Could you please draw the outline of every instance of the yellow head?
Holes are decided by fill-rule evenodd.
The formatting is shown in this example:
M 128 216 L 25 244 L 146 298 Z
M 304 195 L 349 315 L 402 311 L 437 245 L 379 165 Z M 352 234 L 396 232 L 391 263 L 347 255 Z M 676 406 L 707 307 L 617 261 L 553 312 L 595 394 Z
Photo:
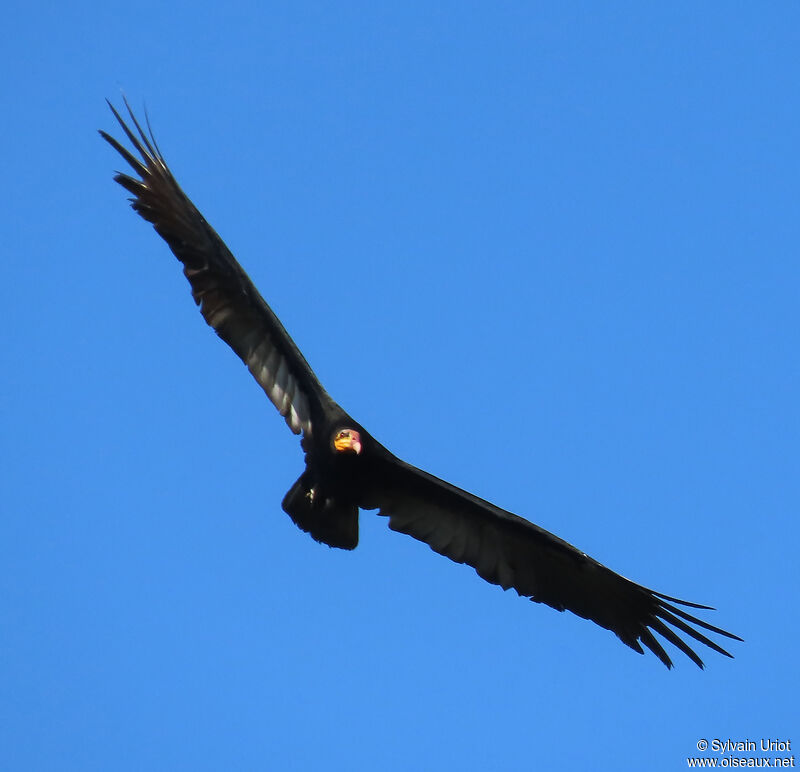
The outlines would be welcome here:
M 362 447 L 360 433 L 353 429 L 341 429 L 336 434 L 333 441 L 333 446 L 337 452 L 352 452 L 358 455 L 361 451 Z

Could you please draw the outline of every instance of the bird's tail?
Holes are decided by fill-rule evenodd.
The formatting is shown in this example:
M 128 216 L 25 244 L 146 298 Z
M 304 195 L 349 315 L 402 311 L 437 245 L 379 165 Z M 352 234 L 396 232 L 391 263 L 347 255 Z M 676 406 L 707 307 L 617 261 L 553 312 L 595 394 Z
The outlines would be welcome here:
M 300 529 L 308 533 L 317 541 L 334 547 L 351 550 L 358 545 L 358 507 L 350 504 L 343 505 L 331 498 L 325 498 L 305 473 L 294 484 L 283 499 L 282 507 Z

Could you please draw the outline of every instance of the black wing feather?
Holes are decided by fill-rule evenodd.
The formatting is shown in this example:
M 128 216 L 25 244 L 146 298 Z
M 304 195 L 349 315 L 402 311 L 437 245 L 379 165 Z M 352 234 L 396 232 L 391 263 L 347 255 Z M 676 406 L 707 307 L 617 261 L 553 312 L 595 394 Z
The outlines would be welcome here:
M 702 668 L 702 659 L 672 628 L 728 657 L 732 655 L 692 626 L 696 626 L 735 640 L 739 637 L 701 620 L 673 604 L 702 609 L 710 608 L 657 593 L 624 578 L 563 540 L 533 524 L 388 455 L 375 478 L 380 481 L 372 487 L 370 505 L 379 508 L 381 514 L 389 517 L 389 527 L 426 543 L 437 552 L 457 562 L 471 565 L 483 579 L 561 611 L 568 610 L 614 632 L 624 643 L 642 654 L 642 643 L 670 669 L 672 661 L 652 631 L 657 632 Z
M 125 101 L 135 133 L 109 102 L 110 108 L 139 157 L 103 130 L 99 133 L 127 162 L 137 176 L 120 173 L 113 178 L 133 195 L 132 206 L 146 220 L 150 222 L 184 266 L 184 273 L 191 285 L 193 297 L 206 321 L 243 361 L 294 433 L 311 434 L 313 420 L 331 400 L 292 339 L 222 240 L 183 192 L 170 171 L 151 133 L 149 138 Z

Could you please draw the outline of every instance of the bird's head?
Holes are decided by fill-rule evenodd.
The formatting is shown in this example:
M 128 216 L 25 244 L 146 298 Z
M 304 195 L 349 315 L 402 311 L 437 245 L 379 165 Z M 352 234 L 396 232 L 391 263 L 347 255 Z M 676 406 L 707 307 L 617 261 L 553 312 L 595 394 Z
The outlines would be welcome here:
M 333 438 L 333 446 L 336 452 L 341 453 L 354 453 L 360 455 L 362 448 L 361 436 L 358 430 L 347 428 L 343 428 L 336 431 Z

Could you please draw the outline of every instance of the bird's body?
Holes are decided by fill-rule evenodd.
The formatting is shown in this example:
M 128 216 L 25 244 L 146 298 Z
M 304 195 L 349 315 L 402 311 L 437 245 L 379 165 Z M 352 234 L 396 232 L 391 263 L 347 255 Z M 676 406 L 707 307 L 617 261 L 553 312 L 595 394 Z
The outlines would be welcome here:
M 136 135 L 112 107 L 113 112 L 140 157 L 136 156 L 103 131 L 102 136 L 125 158 L 139 178 L 120 173 L 114 178 L 134 195 L 132 207 L 153 225 L 183 265 L 194 298 L 208 324 L 237 353 L 295 434 L 301 434 L 306 467 L 281 504 L 297 525 L 322 544 L 352 550 L 357 544 L 359 509 L 374 510 L 389 518 L 390 527 L 424 542 L 441 555 L 473 567 L 483 579 L 559 610 L 569 610 L 614 632 L 626 644 L 642 654 L 642 643 L 670 668 L 673 662 L 653 633 L 658 633 L 702 667 L 702 660 L 678 633 L 683 634 L 727 656 L 732 656 L 697 628 L 739 640 L 736 636 L 699 619 L 680 607 L 709 608 L 657 593 L 620 576 L 561 539 L 523 519 L 400 460 L 376 440 L 328 395 L 293 341 L 226 246 L 179 187 L 151 136 L 147 137 L 128 108 Z

